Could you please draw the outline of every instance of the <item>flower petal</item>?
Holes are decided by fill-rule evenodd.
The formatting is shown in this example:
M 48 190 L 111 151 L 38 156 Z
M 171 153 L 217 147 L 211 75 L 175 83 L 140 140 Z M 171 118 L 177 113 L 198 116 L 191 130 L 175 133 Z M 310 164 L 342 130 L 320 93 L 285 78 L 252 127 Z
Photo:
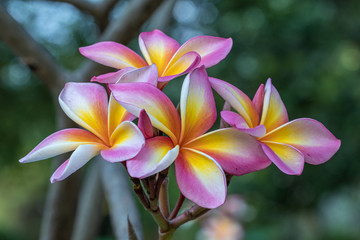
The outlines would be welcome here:
M 131 113 L 138 117 L 142 109 L 145 109 L 152 123 L 152 125 L 165 133 L 172 139 L 175 145 L 176 145 L 180 135 L 180 118 L 175 107 L 167 96 L 163 92 L 152 85 L 145 83 L 123 83 L 121 84 L 111 84 L 110 88 L 116 100 Z
M 46 138 L 39 144 L 28 154 L 26 156 L 19 160 L 22 163 L 32 162 L 49 158 L 71 151 L 75 150 L 79 146 L 85 144 L 95 143 L 102 144 L 102 141 L 94 135 L 86 130 L 73 128 L 74 129 L 65 129 L 54 133 Z
M 199 68 L 194 70 L 186 76 L 182 87 L 181 94 L 180 106 L 181 116 L 181 133 L 180 142 L 185 143 L 201 135 L 210 129 L 213 124 L 215 123 L 217 114 L 216 109 L 215 101 L 205 68 L 203 66 Z
M 99 154 L 101 147 L 100 145 L 86 144 L 88 145 L 82 145 L 77 148 L 72 154 L 69 159 L 64 162 L 53 174 L 50 180 L 52 184 L 53 183 L 63 180 L 69 176 L 84 165 L 95 156 Z
M 113 96 L 111 93 L 110 97 L 108 109 L 108 136 L 111 136 L 115 130 L 119 125 L 121 123 L 125 121 L 133 121 L 136 117 L 125 109 L 124 107 L 119 104 Z
M 222 111 L 223 112 L 231 111 L 232 108 L 230 104 L 226 101 L 225 101 L 223 106 Z M 219 128 L 226 128 L 230 127 L 230 123 L 229 125 L 222 117 L 220 120 L 220 123 Z M 245 123 L 245 120 L 244 121 Z
M 128 171 L 130 176 L 137 178 L 144 178 L 150 176 L 159 172 L 169 167 L 175 160 L 178 155 L 179 151 L 179 145 L 174 146 L 171 140 L 167 137 L 161 136 L 156 137 L 147 139 L 144 147 L 137 156 L 131 159 L 126 162 Z
M 79 48 L 80 53 L 84 56 L 94 61 L 104 65 L 118 69 L 122 69 L 128 67 L 140 68 L 147 66 L 146 62 L 136 53 L 127 47 L 121 44 L 115 42 L 107 41 L 96 43 L 90 46 L 84 47 Z
M 140 115 L 139 113 L 138 127 L 143 134 L 145 138 L 145 139 L 150 138 L 152 138 L 154 135 L 152 126 L 151 121 L 145 110 L 141 110 Z
M 168 66 L 168 67 L 161 76 L 161 78 L 159 78 L 159 82 L 166 82 L 171 80 L 177 77 L 178 76 L 185 74 L 197 67 L 201 59 L 198 53 L 194 52 L 188 52 L 171 65 Z
M 94 81 L 107 84 L 121 83 L 128 82 L 126 83 L 135 82 L 146 82 L 151 84 L 155 86 L 157 85 L 158 74 L 157 70 L 156 65 L 151 65 L 142 68 L 136 69 L 137 68 L 128 67 L 120 70 L 116 72 L 108 73 L 101 75 L 92 78 L 91 81 Z
M 302 173 L 304 165 L 304 157 L 302 153 L 297 149 L 289 145 L 271 142 L 263 142 L 262 146 L 265 153 L 274 164 L 283 172 L 290 175 L 299 175 Z
M 70 118 L 75 122 L 93 133 L 106 143 L 108 143 L 108 126 L 107 122 L 108 114 L 108 97 L 105 88 L 100 85 L 93 83 L 67 83 L 64 88 L 60 94 L 59 98 L 59 102 L 63 110 L 69 118 Z
M 283 103 L 279 94 L 275 87 L 271 84 L 271 79 L 268 79 L 266 85 L 265 84 L 263 107 L 262 115 L 260 123 L 261 124 L 265 126 L 267 130 L 267 132 L 269 132 L 287 122 L 288 122 L 288 117 L 286 109 L 284 103 Z
M 252 101 L 255 107 L 257 112 L 258 112 L 259 116 L 262 114 L 263 104 L 264 100 L 265 90 L 264 84 L 261 84 L 256 93 Z
M 121 77 L 117 83 L 124 83 L 139 82 L 143 82 L 151 84 L 155 86 L 157 86 L 158 75 L 158 71 L 156 66 L 157 65 L 153 64 L 152 65 L 137 69 L 133 69 L 133 70 L 126 73 Z
M 183 195 L 190 200 L 202 207 L 209 208 L 216 208 L 224 203 L 226 196 L 226 189 L 227 191 L 225 175 L 218 163 L 210 157 L 204 154 L 194 150 L 182 148 L 180 153 L 175 162 L 175 169 L 177 182 L 180 190 Z
M 265 135 L 266 133 L 266 129 L 264 125 L 260 125 L 253 128 L 249 128 L 245 120 L 238 114 L 234 112 L 230 111 L 222 111 L 221 113 L 221 117 L 231 126 L 237 129 L 257 138 L 259 138 Z
M 240 129 L 248 129 L 249 127 L 244 118 L 240 115 L 234 112 L 230 111 L 221 111 L 221 117 L 230 125 L 235 128 Z
M 250 128 L 257 126 L 259 123 L 259 116 L 257 112 L 255 107 L 249 97 L 237 88 L 234 86 L 224 81 L 215 78 L 209 77 L 211 85 L 218 94 L 226 101 L 243 117 Z
M 199 65 L 205 65 L 206 68 L 216 65 L 218 63 L 226 57 L 230 51 L 232 47 L 232 39 L 230 38 L 227 39 L 223 38 L 208 36 L 199 36 L 189 40 L 180 47 L 172 59 L 169 64 L 170 65 L 174 64 L 177 60 L 185 54 L 189 52 L 193 51 L 199 54 L 201 58 Z
M 115 130 L 111 136 L 111 148 L 102 150 L 101 154 L 104 160 L 111 162 L 119 162 L 127 160 L 136 156 L 141 150 L 145 143 L 145 139 L 143 135 L 134 123 L 126 121 L 120 124 Z
M 286 144 L 294 147 L 299 150 L 303 153 L 305 158 L 305 162 L 312 164 L 320 164 L 325 162 L 331 158 L 338 150 L 341 144 L 340 140 L 335 137 L 323 124 L 313 119 L 305 118 L 297 119 L 287 123 L 267 134 L 260 141 L 268 141 Z
M 139 35 L 139 42 L 140 48 L 146 60 L 149 65 L 156 64 L 160 76 L 162 74 L 175 52 L 179 49 L 180 45 L 177 41 L 171 38 L 159 30 L 156 29 L 150 32 L 144 32 Z
M 93 83 L 93 81 L 106 84 L 116 83 L 120 80 L 123 75 L 131 71 L 132 71 L 137 68 L 130 67 L 126 67 L 118 71 L 104 74 L 98 76 L 94 76 L 91 80 Z
M 184 147 L 194 149 L 204 153 L 215 159 L 227 173 L 234 175 L 242 175 L 263 169 L 270 165 L 271 163 L 262 150 L 260 144 L 256 139 L 245 133 L 236 129 L 230 128 L 226 128 L 210 132 L 200 137 L 185 145 Z
M 138 69 L 132 69 L 124 73 L 116 82 L 117 83 L 143 82 L 146 82 L 155 86 L 157 85 L 157 79 L 158 75 L 157 70 L 155 64 L 150 66 L 145 67 Z M 115 99 L 111 94 L 109 104 L 109 111 L 108 109 L 109 115 L 108 119 L 109 129 L 109 137 L 112 133 L 119 124 L 124 121 L 132 121 L 136 117 L 129 112 L 115 100 Z M 130 68 L 126 68 L 122 70 L 119 70 L 122 71 Z
M 264 125 L 260 125 L 253 128 L 249 128 L 245 120 L 238 114 L 234 112 L 230 111 L 222 111 L 221 113 L 221 117 L 231 126 L 235 128 L 253 136 L 257 138 L 264 136 L 266 133 L 266 129 Z

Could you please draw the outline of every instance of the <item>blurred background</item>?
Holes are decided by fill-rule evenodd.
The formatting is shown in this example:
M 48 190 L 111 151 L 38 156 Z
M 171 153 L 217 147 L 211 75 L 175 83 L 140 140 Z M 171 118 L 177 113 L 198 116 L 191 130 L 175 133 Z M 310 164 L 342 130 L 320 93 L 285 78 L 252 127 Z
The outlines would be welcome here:
M 360 239 L 360 41 L 360 0 L 341 1 L 329 0 L 271 0 L 267 1 L 253 0 L 176 0 L 168 12 L 168 19 L 160 26 L 165 33 L 183 43 L 194 36 L 207 35 L 232 38 L 234 43 L 233 49 L 225 60 L 208 70 L 209 75 L 228 81 L 237 86 L 252 98 L 258 87 L 270 77 L 286 105 L 290 119 L 308 117 L 320 120 L 342 143 L 339 152 L 325 164 L 316 166 L 306 164 L 302 176 L 287 176 L 273 166 L 261 171 L 233 178 L 229 188 L 229 203 L 215 213 L 205 215 L 201 220 L 189 223 L 176 232 L 173 239 L 244 239 L 248 240 L 271 239 Z M 50 160 L 24 165 L 17 161 L 56 129 L 56 113 L 60 108 L 45 85 L 20 61 L 4 42 L 0 42 L 0 135 L 0 239 L 38 239 L 41 220 L 52 169 Z M 100 33 L 93 18 L 69 4 L 52 1 L 40 1 L 2 0 L 9 13 L 68 70 L 75 70 L 86 60 L 78 51 L 79 47 L 93 44 Z M 104 205 L 102 222 L 97 239 L 114 239 L 107 213 L 108 209 Z M 155 224 L 149 215 L 140 207 L 146 239 L 156 239 Z M 183 77 L 170 82 L 164 90 L 175 103 L 179 100 L 179 90 Z M 179 195 L 174 176 L 170 176 L 170 198 L 173 207 Z M 122 7 L 129 2 L 124 0 L 115 6 L 111 16 L 114 21 L 122 14 Z M 140 31 L 153 30 L 154 20 L 149 20 Z M 136 36 L 128 45 L 139 53 Z M 217 95 L 218 111 L 224 102 Z

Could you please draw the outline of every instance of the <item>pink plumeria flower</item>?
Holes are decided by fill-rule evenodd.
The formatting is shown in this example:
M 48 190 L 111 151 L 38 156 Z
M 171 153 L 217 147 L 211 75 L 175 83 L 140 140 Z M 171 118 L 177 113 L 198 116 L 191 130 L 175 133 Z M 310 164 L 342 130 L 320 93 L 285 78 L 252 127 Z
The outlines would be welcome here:
M 263 83 L 257 91 L 253 100 L 251 101 L 248 96 L 232 85 L 219 79 L 210 78 L 211 85 L 220 96 L 226 100 L 238 113 L 227 111 L 222 111 L 221 115 L 224 120 L 232 126 L 253 136 L 260 142 L 265 153 L 272 162 L 282 171 L 287 174 L 294 175 L 299 175 L 303 172 L 304 162 L 316 165 L 328 161 L 338 150 L 340 146 L 340 140 L 335 137 L 324 125 L 314 119 L 306 118 L 297 119 L 289 122 L 287 112 L 278 92 L 272 84 L 270 78 L 264 87 Z
M 147 127 L 142 128 L 148 138 L 143 149 L 135 158 L 127 161 L 127 168 L 130 175 L 137 178 L 144 178 L 166 169 L 175 161 L 175 169 L 178 186 L 183 195 L 202 207 L 214 208 L 222 204 L 225 200 L 227 186 L 224 171 L 234 175 L 240 175 L 263 169 L 271 163 L 263 152 L 260 143 L 247 134 L 232 128 L 216 130 L 205 134 L 215 122 L 217 113 L 212 91 L 205 68 L 201 67 L 192 71 L 185 79 L 182 87 L 180 105 L 180 116 L 170 99 L 160 90 L 154 86 L 146 83 L 126 83 L 110 85 L 110 89 L 116 100 L 130 112 L 141 119 L 141 115 L 147 113 L 149 120 L 143 119 Z M 168 135 L 153 137 L 148 123 L 150 119 L 151 125 Z
M 79 49 L 81 54 L 90 59 L 101 64 L 118 69 L 131 68 L 141 68 L 153 64 L 157 66 L 159 77 L 159 88 L 163 88 L 168 81 L 178 76 L 189 72 L 198 66 L 204 65 L 207 68 L 215 65 L 227 56 L 232 47 L 232 38 L 225 39 L 217 37 L 207 36 L 199 36 L 191 39 L 182 45 L 159 30 L 156 29 L 150 32 L 144 32 L 139 35 L 139 43 L 140 49 L 145 60 L 136 53 L 127 47 L 121 44 L 109 41 L 101 42 L 85 47 Z M 96 77 L 92 80 L 117 77 L 124 73 L 120 71 Z
M 134 123 L 130 122 L 135 117 L 125 110 L 112 96 L 108 97 L 107 91 L 100 85 L 93 83 L 67 83 L 64 88 L 59 97 L 60 106 L 69 118 L 87 130 L 74 128 L 61 130 L 51 135 L 45 139 L 27 155 L 18 161 L 25 163 L 46 159 L 64 153 L 75 150 L 72 154 L 54 173 L 51 178 L 52 183 L 62 180 L 66 178 L 88 162 L 92 158 L 100 153 L 105 160 L 111 162 L 121 162 L 134 157 L 138 154 L 145 143 L 144 136 Z

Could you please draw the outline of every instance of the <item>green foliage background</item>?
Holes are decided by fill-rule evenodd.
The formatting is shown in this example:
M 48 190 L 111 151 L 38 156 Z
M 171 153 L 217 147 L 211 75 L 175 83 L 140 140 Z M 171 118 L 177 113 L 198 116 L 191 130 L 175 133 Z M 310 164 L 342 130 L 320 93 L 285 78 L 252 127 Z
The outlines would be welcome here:
M 273 166 L 265 170 L 232 179 L 228 194 L 241 194 L 252 211 L 241 218 L 245 231 L 245 239 L 359 239 L 360 203 L 360 84 L 359 80 L 360 62 L 360 2 L 356 0 L 343 1 L 319 0 L 274 0 L 268 1 L 252 0 L 234 1 L 228 0 L 187 0 L 177 2 L 173 12 L 175 21 L 164 31 L 182 43 L 191 37 L 202 34 L 233 38 L 234 46 L 228 57 L 218 65 L 208 70 L 209 75 L 231 82 L 252 97 L 259 85 L 271 77 L 286 106 L 290 119 L 309 117 L 319 120 L 343 142 L 338 153 L 328 163 L 318 166 L 306 165 L 302 176 L 287 176 Z M 1 110 L 0 129 L 0 239 L 36 239 L 49 178 L 51 174 L 51 160 L 21 166 L 17 161 L 43 139 L 55 130 L 55 112 L 59 107 L 45 87 L 10 51 L 4 43 L 0 42 L 0 106 Z M 93 44 L 97 31 L 92 19 L 66 4 L 35 2 L 9 1 L 8 10 L 26 27 L 35 38 L 45 45 L 66 68 L 75 69 L 85 60 L 77 51 L 78 47 Z M 186 226 L 175 235 L 175 239 L 195 238 L 200 225 L 196 223 Z M 182 77 L 171 82 L 165 89 L 174 102 L 178 101 Z M 143 213 L 147 239 L 152 239 L 155 226 L 150 216 Z M 68 11 L 65 20 L 52 16 L 54 6 L 64 12 Z M 171 196 L 175 202 L 178 192 L 174 176 L 171 180 Z M 110 230 L 105 227 L 101 236 L 111 238 Z M 40 22 L 44 19 L 49 22 L 58 21 L 47 27 Z M 129 45 L 138 51 L 137 39 Z M 224 102 L 217 96 L 218 110 Z M 59 36 L 66 40 L 60 41 Z

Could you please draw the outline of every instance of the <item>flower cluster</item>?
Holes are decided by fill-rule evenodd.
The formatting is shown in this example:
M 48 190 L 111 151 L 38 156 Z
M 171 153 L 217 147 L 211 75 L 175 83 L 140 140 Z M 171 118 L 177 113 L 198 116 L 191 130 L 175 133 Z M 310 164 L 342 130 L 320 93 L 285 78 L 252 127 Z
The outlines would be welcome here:
M 240 90 L 225 81 L 209 77 L 205 69 L 218 63 L 226 57 L 232 46 L 232 40 L 208 36 L 201 36 L 191 39 L 182 45 L 158 30 L 139 34 L 139 45 L 144 59 L 126 46 L 112 42 L 102 42 L 86 47 L 79 48 L 81 53 L 94 61 L 117 69 L 118 71 L 96 76 L 91 80 L 107 85 L 109 92 L 98 83 L 67 83 L 59 97 L 60 105 L 69 118 L 85 129 L 67 129 L 56 132 L 45 139 L 20 161 L 25 163 L 44 159 L 74 150 L 70 158 L 56 170 L 51 178 L 52 183 L 64 179 L 88 162 L 91 158 L 100 153 L 103 159 L 110 162 L 126 162 L 127 171 L 132 178 L 145 179 L 165 170 L 174 163 L 177 183 L 182 194 L 201 207 L 215 208 L 224 203 L 226 197 L 227 183 L 226 176 L 234 175 L 238 176 L 263 169 L 273 163 L 284 173 L 292 175 L 301 175 L 305 163 L 318 164 L 326 162 L 336 153 L 340 146 L 340 141 L 318 121 L 307 118 L 297 119 L 289 122 L 286 109 L 270 78 L 265 85 L 261 85 L 252 100 Z M 182 86 L 179 104 L 177 108 L 162 90 L 169 81 L 187 73 Z M 213 88 L 235 111 L 221 111 L 221 118 L 231 126 L 208 132 L 218 118 L 213 93 Z M 131 122 L 138 118 L 137 126 Z

